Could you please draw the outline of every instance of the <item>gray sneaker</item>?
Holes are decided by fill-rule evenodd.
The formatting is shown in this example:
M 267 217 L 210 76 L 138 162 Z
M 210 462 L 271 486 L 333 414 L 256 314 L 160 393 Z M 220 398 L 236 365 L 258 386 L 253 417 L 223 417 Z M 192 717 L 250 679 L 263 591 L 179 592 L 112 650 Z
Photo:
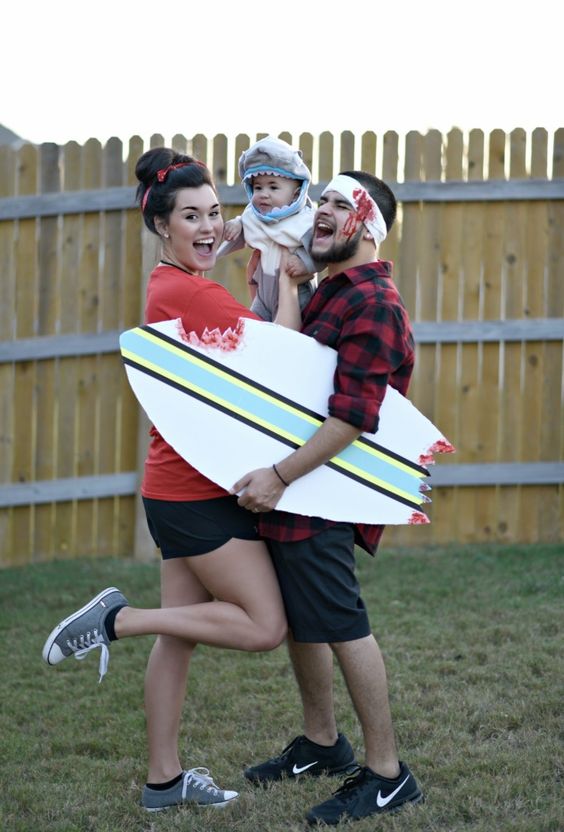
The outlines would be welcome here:
M 109 611 L 118 606 L 128 605 L 127 599 L 116 587 L 110 587 L 101 592 L 86 605 L 59 623 L 50 634 L 43 648 L 42 656 L 47 665 L 56 665 L 73 654 L 77 660 L 83 660 L 91 650 L 97 649 L 101 650 L 99 669 L 101 681 L 107 670 L 109 659 L 109 640 L 104 623 Z
M 193 804 L 200 806 L 224 807 L 238 796 L 238 792 L 219 789 L 214 782 L 207 768 L 198 767 L 183 772 L 181 780 L 169 789 L 163 790 L 152 789 L 145 785 L 142 794 L 142 805 L 148 812 L 158 812 L 174 806 Z

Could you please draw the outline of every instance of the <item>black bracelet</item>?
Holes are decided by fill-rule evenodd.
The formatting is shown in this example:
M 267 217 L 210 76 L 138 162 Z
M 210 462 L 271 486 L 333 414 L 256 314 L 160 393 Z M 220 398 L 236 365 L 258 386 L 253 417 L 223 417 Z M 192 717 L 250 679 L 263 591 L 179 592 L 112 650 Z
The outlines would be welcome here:
M 285 487 L 289 487 L 289 483 L 286 482 L 280 474 L 275 464 L 273 464 L 272 467 L 278 477 Z

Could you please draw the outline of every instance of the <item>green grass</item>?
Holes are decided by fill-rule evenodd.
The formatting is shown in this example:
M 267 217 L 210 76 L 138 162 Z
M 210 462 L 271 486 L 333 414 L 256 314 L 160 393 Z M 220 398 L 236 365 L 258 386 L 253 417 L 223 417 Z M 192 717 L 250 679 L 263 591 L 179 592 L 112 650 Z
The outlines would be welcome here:
M 41 660 L 42 644 L 53 625 L 106 585 L 118 585 L 136 605 L 158 605 L 158 567 L 124 560 L 59 561 L 0 571 L 0 829 L 4 832 L 166 832 L 180 830 L 270 832 L 303 830 L 305 810 L 326 798 L 339 783 L 326 778 L 283 783 L 258 791 L 244 783 L 242 767 L 277 752 L 302 729 L 299 702 L 284 648 L 258 656 L 201 647 L 194 659 L 181 738 L 186 767 L 207 764 L 218 783 L 242 792 L 238 802 L 224 811 L 187 809 L 148 816 L 138 805 L 146 770 L 142 677 L 152 638 L 131 639 L 113 646 L 109 672 L 98 686 L 97 653 L 80 663 L 72 660 L 50 669 Z M 562 547 L 538 545 L 383 551 L 374 560 L 360 554 L 359 569 L 373 628 L 386 657 L 394 722 L 402 758 L 408 762 L 426 793 L 426 804 L 398 814 L 336 827 L 388 831 L 556 832 L 564 829 L 561 782 L 562 754 L 560 713 L 562 702 Z M 360 749 L 360 734 L 340 676 L 335 689 L 340 730 Z

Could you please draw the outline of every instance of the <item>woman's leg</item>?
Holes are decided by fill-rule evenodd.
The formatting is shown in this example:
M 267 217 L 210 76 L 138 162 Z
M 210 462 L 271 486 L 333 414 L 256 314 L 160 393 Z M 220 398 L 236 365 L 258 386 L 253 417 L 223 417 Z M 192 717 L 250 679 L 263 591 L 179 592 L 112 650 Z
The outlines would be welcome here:
M 186 682 L 190 659 L 196 645 L 187 640 L 167 635 L 159 635 L 150 654 L 145 679 L 145 708 L 147 731 L 149 764 L 147 781 L 151 783 L 166 782 L 180 773 L 182 769 L 178 754 L 178 740 L 182 710 L 185 699 Z M 210 595 L 188 568 L 186 557 L 163 560 L 161 567 L 161 603 L 163 608 L 200 604 L 210 600 Z
M 210 602 L 155 609 L 140 609 L 128 606 L 120 610 L 115 621 L 115 631 L 118 638 L 150 634 L 173 636 L 190 642 L 243 650 L 258 651 L 274 649 L 282 642 L 286 634 L 286 622 L 281 595 L 275 573 L 265 544 L 261 541 L 232 540 L 211 553 L 184 559 L 190 572 L 215 599 Z

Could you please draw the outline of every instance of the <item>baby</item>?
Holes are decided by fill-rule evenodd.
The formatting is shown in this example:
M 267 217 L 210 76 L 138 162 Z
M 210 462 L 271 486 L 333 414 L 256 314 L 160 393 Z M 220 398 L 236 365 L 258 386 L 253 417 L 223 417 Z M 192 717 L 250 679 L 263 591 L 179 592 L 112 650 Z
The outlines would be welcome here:
M 302 158 L 302 153 L 280 139 L 268 135 L 241 154 L 239 161 L 239 173 L 250 200 L 242 215 L 225 223 L 224 239 L 217 256 L 222 256 L 247 246 L 255 249 L 255 255 L 251 258 L 248 274 L 252 297 L 251 310 L 265 320 L 272 321 L 277 312 L 279 268 L 283 249 L 287 249 L 291 255 L 287 262 L 287 272 L 294 277 L 311 274 L 312 278 L 299 286 L 300 306 L 303 308 L 317 287 L 315 272 L 324 266 L 314 262 L 304 246 L 303 239 L 312 226 L 314 211 L 308 192 L 311 175 Z

